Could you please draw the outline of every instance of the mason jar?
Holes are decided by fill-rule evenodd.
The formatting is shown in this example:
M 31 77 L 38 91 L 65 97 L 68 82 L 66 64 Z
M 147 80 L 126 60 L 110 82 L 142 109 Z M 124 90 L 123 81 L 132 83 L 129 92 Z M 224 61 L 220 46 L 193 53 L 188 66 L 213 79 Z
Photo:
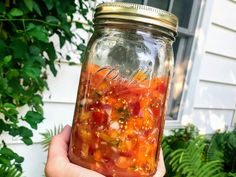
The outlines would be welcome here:
M 171 76 L 173 69 L 173 52 L 172 45 L 175 39 L 178 23 L 177 17 L 170 13 L 162 10 L 142 5 L 116 2 L 118 3 L 105 3 L 97 6 L 94 19 L 94 26 L 95 30 L 88 44 L 82 68 L 75 110 L 69 150 L 69 159 L 74 163 L 98 172 L 108 177 L 145 177 L 154 175 L 156 171 L 159 155 L 165 117 L 166 108 Z

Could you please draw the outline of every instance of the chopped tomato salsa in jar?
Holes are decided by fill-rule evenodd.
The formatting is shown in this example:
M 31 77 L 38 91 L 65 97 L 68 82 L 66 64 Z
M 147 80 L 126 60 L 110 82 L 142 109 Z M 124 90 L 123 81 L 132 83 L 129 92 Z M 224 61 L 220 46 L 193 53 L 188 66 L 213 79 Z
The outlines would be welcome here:
M 94 22 L 94 32 L 89 42 L 84 55 L 84 61 L 81 72 L 70 142 L 69 151 L 69 159 L 73 163 L 98 172 L 108 177 L 152 177 L 156 172 L 159 158 L 160 146 L 165 118 L 167 101 L 173 69 L 173 49 L 172 45 L 175 39 L 178 23 L 177 17 L 170 13 L 159 9 L 136 4 L 116 2 L 114 3 L 104 3 L 96 7 Z
M 163 77 L 142 81 L 132 84 L 111 79 L 106 77 L 108 71 L 102 70 L 96 65 L 90 64 L 82 73 L 79 92 L 78 96 L 77 109 L 73 126 L 70 154 L 71 161 L 83 166 L 97 171 L 107 176 L 114 176 L 111 174 L 116 174 L 116 176 L 127 177 L 149 176 L 149 174 L 154 174 L 156 170 L 157 160 L 162 132 L 164 117 L 164 106 L 168 82 L 168 78 Z M 137 76 L 133 78 L 138 80 Z

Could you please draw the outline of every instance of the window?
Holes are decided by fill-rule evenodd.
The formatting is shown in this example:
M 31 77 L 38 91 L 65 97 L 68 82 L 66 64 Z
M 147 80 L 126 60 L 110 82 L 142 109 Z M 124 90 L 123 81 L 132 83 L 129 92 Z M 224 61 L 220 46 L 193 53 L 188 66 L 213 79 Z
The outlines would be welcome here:
M 179 18 L 179 22 L 178 37 L 177 37 L 173 47 L 174 48 L 175 62 L 175 69 L 174 76 L 172 82 L 172 89 L 170 93 L 169 103 L 168 110 L 168 119 L 174 120 L 178 120 L 178 114 L 181 102 L 182 95 L 185 81 L 185 77 L 187 72 L 188 63 L 190 55 L 191 49 L 192 44 L 195 32 L 200 6 L 201 0 L 116 0 L 118 1 L 136 3 L 147 5 L 159 8 L 170 12 L 174 14 Z

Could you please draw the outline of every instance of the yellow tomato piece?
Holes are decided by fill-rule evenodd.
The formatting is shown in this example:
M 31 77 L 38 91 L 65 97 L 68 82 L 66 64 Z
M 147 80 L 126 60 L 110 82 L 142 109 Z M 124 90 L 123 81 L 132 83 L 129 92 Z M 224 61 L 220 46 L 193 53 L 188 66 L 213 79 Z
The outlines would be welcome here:
M 83 143 L 81 147 L 81 157 L 86 158 L 88 157 L 88 152 L 89 148 L 88 144 L 84 143 Z
M 115 162 L 116 166 L 123 169 L 128 168 L 134 164 L 132 163 L 134 163 L 132 159 L 128 157 L 120 156 Z
M 81 112 L 80 118 L 79 116 L 81 122 L 88 120 L 91 116 L 91 113 L 90 112 L 86 112 L 82 111 L 84 112 Z
M 100 161 L 102 156 L 102 155 L 100 150 L 96 150 L 93 155 L 95 160 L 98 161 Z
M 139 70 L 134 76 L 133 79 L 137 81 L 142 81 L 146 79 L 147 77 L 147 76 L 143 71 Z
M 90 132 L 84 129 L 80 129 L 79 132 L 80 130 L 80 135 L 83 141 L 88 142 L 92 139 L 92 136 Z

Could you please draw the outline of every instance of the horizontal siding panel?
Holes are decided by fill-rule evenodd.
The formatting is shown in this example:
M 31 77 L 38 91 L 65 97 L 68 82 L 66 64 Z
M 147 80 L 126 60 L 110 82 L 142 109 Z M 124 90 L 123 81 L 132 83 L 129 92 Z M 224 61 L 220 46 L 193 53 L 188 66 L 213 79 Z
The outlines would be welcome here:
M 236 31 L 236 19 L 234 14 L 236 11 L 236 3 L 232 1 L 228 0 L 217 0 L 214 5 L 212 19 L 213 23 L 215 23 L 225 27 Z
M 212 83 L 210 82 L 200 81 L 196 92 L 195 99 L 194 107 L 205 108 L 211 108 L 230 109 L 235 109 L 236 101 L 236 86 L 233 86 L 221 84 Z
M 214 110 L 200 109 L 196 109 L 193 111 L 193 115 L 191 121 L 191 122 L 199 128 L 201 134 L 210 133 L 212 133 L 218 130 L 224 131 L 226 127 L 227 128 L 231 128 L 229 126 L 231 125 L 234 111 L 226 110 Z
M 75 103 L 76 100 L 77 90 L 79 82 L 80 75 L 81 65 L 75 65 L 71 66 L 66 63 L 61 63 L 59 68 L 58 66 L 58 73 L 56 77 L 55 77 L 50 73 L 48 77 L 49 88 L 50 89 L 45 91 L 43 95 L 44 101 L 45 102 L 52 102 L 71 103 Z
M 234 58 L 236 58 L 236 32 L 228 30 L 219 26 L 215 25 L 211 25 L 209 30 L 207 42 L 206 47 L 206 51 L 207 51 L 223 55 L 228 56 Z
M 203 59 L 202 59 L 200 71 L 200 79 L 218 82 L 220 82 L 232 84 L 236 84 L 236 60 L 231 59 L 221 56 L 210 53 L 206 53 Z
M 63 125 L 67 125 L 65 124 L 71 125 L 73 120 L 74 109 L 75 105 L 73 104 L 67 104 L 49 103 L 45 103 L 44 108 L 44 117 L 45 117 L 44 121 L 40 124 L 39 123 L 38 129 L 37 131 L 33 131 L 34 135 L 33 140 L 33 142 L 41 142 L 42 140 L 42 136 L 39 134 L 54 128 L 54 126 Z M 6 135 L 8 134 L 4 134 L 0 136 L 0 142 L 3 138 L 5 142 L 9 144 L 16 144 L 21 143 L 21 142 L 19 137 L 11 138 L 13 137 Z

